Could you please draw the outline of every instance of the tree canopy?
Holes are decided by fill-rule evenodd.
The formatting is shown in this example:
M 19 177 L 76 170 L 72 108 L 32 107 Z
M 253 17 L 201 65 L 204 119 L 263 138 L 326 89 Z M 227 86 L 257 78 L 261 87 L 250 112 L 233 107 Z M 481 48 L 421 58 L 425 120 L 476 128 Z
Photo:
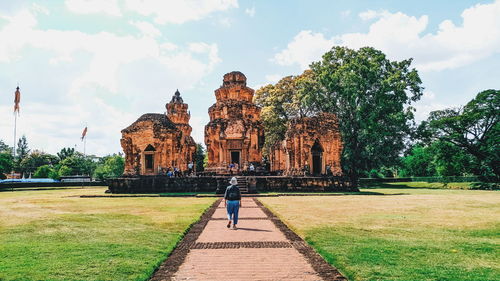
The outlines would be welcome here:
M 307 70 L 299 76 L 287 76 L 278 81 L 275 85 L 269 84 L 257 90 L 254 99 L 255 103 L 262 108 L 261 115 L 265 129 L 265 145 L 266 149 L 274 145 L 275 143 L 284 139 L 288 121 L 291 119 L 315 115 L 316 111 L 313 104 L 308 101 L 314 96 L 312 92 L 316 91 L 319 85 L 315 81 L 314 73 L 310 70 Z
M 450 108 L 431 112 L 427 122 L 423 123 L 427 130 L 427 135 L 433 139 L 437 139 L 451 143 L 463 149 L 475 158 L 478 164 L 478 173 L 485 176 L 493 176 L 497 182 L 500 178 L 500 148 L 499 144 L 500 136 L 500 90 L 487 90 L 478 93 L 476 97 L 461 108 Z

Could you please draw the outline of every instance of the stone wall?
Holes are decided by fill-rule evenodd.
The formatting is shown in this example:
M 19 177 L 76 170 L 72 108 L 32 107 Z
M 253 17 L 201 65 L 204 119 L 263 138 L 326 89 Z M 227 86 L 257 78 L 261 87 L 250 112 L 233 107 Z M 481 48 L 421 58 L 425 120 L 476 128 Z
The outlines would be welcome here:
M 191 177 L 173 178 L 165 176 L 140 176 L 136 177 L 126 177 L 113 179 L 109 180 L 109 190 L 113 193 L 134 193 L 138 194 L 147 193 L 171 193 L 194 192 L 206 192 L 223 193 L 228 185 L 230 177 Z M 273 191 L 280 192 L 294 191 L 301 192 L 322 192 L 345 191 L 359 191 L 350 185 L 346 178 L 342 177 L 257 177 L 247 176 L 248 188 L 250 192 L 269 192 Z

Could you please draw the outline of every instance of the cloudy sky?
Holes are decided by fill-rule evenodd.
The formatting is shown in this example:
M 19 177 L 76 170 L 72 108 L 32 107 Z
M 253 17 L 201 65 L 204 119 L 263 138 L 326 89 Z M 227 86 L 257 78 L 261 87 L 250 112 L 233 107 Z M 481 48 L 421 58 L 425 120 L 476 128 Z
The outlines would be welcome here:
M 0 5 L 0 139 L 12 145 L 14 116 L 12 112 L 14 92 L 18 82 L 22 93 L 21 114 L 18 120 L 18 136 L 25 134 L 31 147 L 54 154 L 63 147 L 83 148 L 79 138 L 84 127 L 88 126 L 87 153 L 101 155 L 122 151 L 119 144 L 120 131 L 144 113 L 153 112 L 162 113 L 175 90 L 179 89 L 192 114 L 191 123 L 196 141 L 203 142 L 203 127 L 208 121 L 207 109 L 215 100 L 213 91 L 221 85 L 223 74 L 235 70 L 245 72 L 250 87 L 257 88 L 287 75 L 298 75 L 335 44 L 355 48 L 370 46 L 383 50 L 394 61 L 414 57 L 414 66 L 419 70 L 425 89 L 424 97 L 416 106 L 418 120 L 424 119 L 431 110 L 464 104 L 482 90 L 500 87 L 500 0 L 476 1 L 459 0 L 381 1 L 326 1 L 150 0 L 1 0 Z

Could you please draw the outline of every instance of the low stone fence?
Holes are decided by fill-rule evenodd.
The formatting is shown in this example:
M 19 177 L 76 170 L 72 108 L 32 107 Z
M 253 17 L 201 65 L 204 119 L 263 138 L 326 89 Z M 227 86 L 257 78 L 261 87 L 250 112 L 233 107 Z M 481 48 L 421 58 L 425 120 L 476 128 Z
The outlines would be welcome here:
M 272 192 L 276 191 L 285 192 L 325 192 L 342 191 L 346 192 L 353 191 L 360 191 L 351 185 L 347 178 L 338 176 L 324 177 L 294 177 L 272 176 L 267 177 L 248 177 L 247 180 L 249 184 L 249 189 L 251 189 L 251 183 L 255 180 L 255 187 L 258 192 Z
M 108 184 L 105 182 L 37 182 L 12 182 L 8 183 L 0 183 L 0 190 L 6 190 L 14 188 L 31 188 L 62 187 L 71 187 L 80 186 L 84 187 L 93 186 L 105 186 Z
M 139 176 L 137 177 L 129 177 L 117 178 L 108 180 L 109 186 L 109 191 L 112 193 L 170 193 L 193 192 L 215 192 L 218 187 L 225 189 L 229 184 L 229 180 L 225 177 L 183 177 L 153 176 Z
M 219 176 L 187 177 L 174 178 L 165 176 L 139 176 L 135 177 L 127 177 L 112 179 L 108 180 L 110 193 L 171 193 L 194 192 L 206 192 L 223 193 L 228 185 L 230 177 Z M 271 192 L 275 191 L 284 192 L 288 191 L 305 192 L 353 191 L 359 191 L 352 187 L 345 177 L 290 177 L 268 176 L 261 177 L 257 176 L 247 176 L 248 190 L 250 193 L 261 192 Z

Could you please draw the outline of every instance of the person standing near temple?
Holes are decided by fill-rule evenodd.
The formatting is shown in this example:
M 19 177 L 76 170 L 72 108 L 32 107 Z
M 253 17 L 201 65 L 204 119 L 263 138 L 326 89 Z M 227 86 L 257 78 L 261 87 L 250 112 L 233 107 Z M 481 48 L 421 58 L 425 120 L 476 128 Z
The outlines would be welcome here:
M 188 165 L 189 176 L 190 175 L 193 173 L 193 169 L 194 165 L 193 162 L 190 162 Z
M 231 228 L 231 222 L 233 222 L 233 229 L 237 228 L 239 207 L 241 207 L 241 193 L 237 185 L 238 183 L 236 177 L 232 177 L 230 181 L 230 186 L 227 187 L 225 192 L 224 199 L 225 205 L 227 212 L 228 221 L 227 228 Z

